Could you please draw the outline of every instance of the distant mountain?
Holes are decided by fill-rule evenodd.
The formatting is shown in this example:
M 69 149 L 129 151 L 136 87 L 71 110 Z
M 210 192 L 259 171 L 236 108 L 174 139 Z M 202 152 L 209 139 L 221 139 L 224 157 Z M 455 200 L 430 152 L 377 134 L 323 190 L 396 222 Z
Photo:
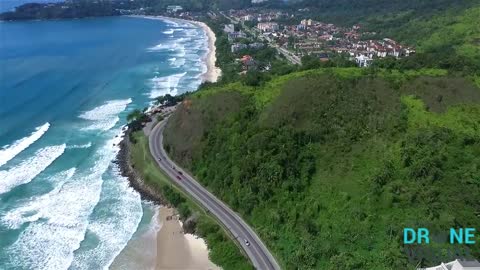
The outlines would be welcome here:
M 332 20 L 338 23 L 350 23 L 353 21 L 363 21 L 368 18 L 381 17 L 391 17 L 408 15 L 415 18 L 422 17 L 428 17 L 434 14 L 450 9 L 456 9 L 460 10 L 480 4 L 480 0 L 392 0 L 388 1 L 382 0 L 289 0 L 288 4 L 292 7 L 308 7 L 312 14 L 325 19 Z
M 0 0 L 0 12 L 3 12 L 12 11 L 17 7 L 24 4 L 33 2 L 40 3 L 49 3 L 60 2 L 63 0 Z

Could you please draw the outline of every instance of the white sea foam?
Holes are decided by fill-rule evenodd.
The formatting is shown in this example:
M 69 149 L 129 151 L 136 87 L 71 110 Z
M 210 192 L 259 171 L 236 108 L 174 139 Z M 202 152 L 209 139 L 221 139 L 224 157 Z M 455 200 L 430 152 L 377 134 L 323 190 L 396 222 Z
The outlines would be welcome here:
M 10 160 L 27 148 L 32 144 L 39 139 L 46 133 L 50 126 L 49 122 L 45 124 L 36 128 L 34 132 L 33 132 L 28 136 L 23 138 L 16 141 L 10 145 L 3 146 L 0 150 L 0 166 L 4 165 Z
M 69 149 L 82 149 L 89 148 L 93 145 L 92 144 L 91 142 L 87 142 L 89 143 L 78 145 L 73 145 L 66 147 Z
M 101 198 L 95 210 L 104 214 L 95 216 L 95 218 L 91 219 L 88 228 L 88 232 L 95 235 L 98 243 L 94 248 L 82 248 L 77 251 L 71 269 L 92 269 L 97 268 L 100 264 L 105 270 L 111 265 L 115 258 L 125 247 L 137 228 L 143 214 L 140 196 L 137 192 L 130 188 L 127 179 L 119 175 L 118 168 L 114 168 L 114 177 L 106 180 L 103 185 L 102 194 Z
M 173 46 L 170 44 L 159 44 L 155 46 L 147 49 L 147 51 L 151 52 L 164 51 L 169 51 L 174 50 Z
M 162 95 L 168 94 L 172 95 L 176 95 L 178 92 L 177 88 L 181 80 L 181 79 L 188 73 L 185 72 L 181 73 L 168 76 L 162 77 L 156 77 L 152 79 L 151 78 L 152 89 L 150 93 L 150 98 L 155 98 Z
M 174 29 L 170 29 L 165 31 L 162 33 L 169 35 L 173 34 L 174 33 Z
M 147 51 L 150 52 L 177 52 L 175 53 L 180 54 L 184 53 L 186 44 L 189 40 L 185 38 L 175 38 L 175 39 L 169 42 L 164 42 L 152 47 L 148 48 Z
M 60 156 L 64 153 L 66 147 L 65 143 L 61 145 L 53 146 L 49 146 L 41 149 L 36 152 L 33 157 L 27 159 L 23 161 L 19 164 L 7 170 L 0 170 L 0 194 L 7 192 L 16 187 L 20 185 L 28 183 L 44 170 Z
M 118 147 L 113 147 L 113 143 L 117 144 L 121 138 L 117 137 L 105 142 L 104 146 L 100 148 L 92 159 L 87 171 L 66 172 L 62 174 L 73 177 L 64 180 L 64 184 L 58 177 L 52 181 L 56 183 L 54 190 L 12 210 L 4 217 L 10 224 L 16 226 L 23 222 L 31 222 L 14 243 L 6 250 L 9 256 L 8 261 L 12 264 L 11 268 L 20 267 L 30 269 L 78 269 L 74 267 L 70 267 L 74 261 L 77 261 L 75 252 L 80 248 L 94 211 L 100 200 L 104 181 L 104 175 L 118 152 Z M 131 221 L 123 229 L 124 224 L 116 224 L 117 228 L 122 227 L 118 232 L 129 231 L 126 235 L 130 234 L 131 227 L 136 227 L 138 223 L 133 226 Z M 113 194 L 114 198 L 118 197 L 123 200 L 124 194 Z M 119 184 L 116 180 L 112 185 L 120 185 L 119 189 L 123 188 L 125 184 Z M 121 207 L 111 204 L 115 212 Z M 116 237 L 126 240 L 127 236 L 116 235 Z M 132 205 L 133 201 L 122 201 L 128 205 Z M 84 265 L 80 265 L 78 268 L 89 269 Z M 108 135 L 115 136 L 111 130 Z M 126 213 L 134 216 L 138 213 Z M 107 263 L 100 268 L 108 267 Z M 131 195 L 127 194 L 126 198 L 131 198 Z M 113 238 L 112 242 L 119 241 Z M 98 231 L 99 235 L 104 233 Z M 110 236 L 110 232 L 105 233 Z
M 65 207 L 62 205 L 57 205 L 58 201 L 57 198 L 59 193 L 66 182 L 71 179 L 74 174 L 75 174 L 76 168 L 71 168 L 71 169 L 58 173 L 48 179 L 51 182 L 54 188 L 49 192 L 40 196 L 32 198 L 25 202 L 19 204 L 12 210 L 3 215 L 0 222 L 11 229 L 18 229 L 23 223 L 37 221 L 39 218 L 46 217 L 54 213 L 50 212 L 56 207 Z
M 177 68 L 184 66 L 186 62 L 186 59 L 184 58 L 178 58 L 172 57 L 174 58 L 170 58 L 169 61 L 171 66 Z
M 121 119 L 117 116 L 126 109 L 127 105 L 133 101 L 130 99 L 125 99 L 123 100 L 115 100 L 109 101 L 104 104 L 93 109 L 89 111 L 82 113 L 79 117 L 83 119 L 93 121 L 89 126 L 84 128 L 83 130 L 104 130 L 104 131 L 112 129 L 117 123 Z

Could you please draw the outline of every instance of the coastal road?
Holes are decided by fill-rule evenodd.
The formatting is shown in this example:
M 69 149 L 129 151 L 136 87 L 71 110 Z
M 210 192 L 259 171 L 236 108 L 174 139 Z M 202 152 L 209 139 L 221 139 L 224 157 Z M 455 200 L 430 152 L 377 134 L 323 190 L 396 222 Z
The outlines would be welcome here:
M 149 145 L 150 151 L 159 166 L 171 180 L 199 203 L 203 207 L 219 220 L 237 241 L 253 264 L 256 269 L 263 270 L 279 270 L 280 268 L 275 259 L 253 230 L 240 218 L 241 217 L 202 186 L 189 174 L 170 159 L 163 147 L 163 131 L 168 120 L 167 118 L 155 126 L 151 132 L 149 138 Z M 245 241 L 249 242 L 248 246 Z

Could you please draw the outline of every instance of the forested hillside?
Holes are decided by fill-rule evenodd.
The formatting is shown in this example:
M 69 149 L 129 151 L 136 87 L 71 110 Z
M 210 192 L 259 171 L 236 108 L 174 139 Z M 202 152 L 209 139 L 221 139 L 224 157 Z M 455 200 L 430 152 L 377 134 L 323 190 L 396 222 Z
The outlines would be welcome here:
M 350 68 L 345 69 L 321 69 L 292 74 L 274 79 L 261 87 L 253 88 L 236 83 L 225 87 L 204 89 L 189 97 L 170 119 L 165 136 L 166 146 L 172 157 L 188 168 L 212 191 L 236 210 L 253 225 L 286 269 L 403 269 L 419 264 L 430 265 L 460 256 L 479 257 L 479 246 L 455 246 L 444 244 L 449 227 L 479 227 L 480 223 L 480 129 L 480 89 L 470 80 L 449 75 L 443 70 L 425 70 L 400 72 L 393 70 L 364 70 Z M 426 227 L 438 238 L 433 245 L 404 246 L 401 241 L 403 227 Z
M 304 4 L 323 21 L 343 20 L 347 24 L 361 22 L 367 30 L 417 46 L 417 54 L 400 60 L 386 58 L 368 69 L 348 68 L 325 68 L 296 72 L 283 76 L 274 75 L 254 87 L 244 81 L 218 86 L 208 86 L 188 97 L 170 119 L 165 134 L 165 145 L 171 156 L 197 176 L 202 183 L 241 214 L 257 231 L 286 269 L 402 269 L 434 265 L 457 258 L 480 258 L 480 247 L 476 245 L 452 245 L 446 242 L 449 228 L 480 227 L 480 59 L 480 8 L 478 1 L 314 1 Z M 404 227 L 430 228 L 432 244 L 428 245 L 404 245 L 402 240 Z

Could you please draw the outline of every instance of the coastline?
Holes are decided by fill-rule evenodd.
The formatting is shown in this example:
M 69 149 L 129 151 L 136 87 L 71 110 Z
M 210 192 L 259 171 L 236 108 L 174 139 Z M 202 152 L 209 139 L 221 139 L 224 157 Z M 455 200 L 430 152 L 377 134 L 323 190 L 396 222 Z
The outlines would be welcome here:
M 218 81 L 221 76 L 222 72 L 220 68 L 216 66 L 216 47 L 215 45 L 216 41 L 216 37 L 213 31 L 208 25 L 203 22 L 163 16 L 154 16 L 132 15 L 127 16 L 129 17 L 169 21 L 187 23 L 193 24 L 203 29 L 206 35 L 208 47 L 206 55 L 202 58 L 205 62 L 207 67 L 207 71 L 201 76 L 203 82 L 207 82 L 214 83 Z
M 209 250 L 205 240 L 193 234 L 194 227 L 189 226 L 189 220 L 181 222 L 180 217 L 176 209 L 164 198 L 160 192 L 146 184 L 131 162 L 130 157 L 131 141 L 130 143 L 127 129 L 119 145 L 120 150 L 117 155 L 116 163 L 120 169 L 121 174 L 128 179 L 131 187 L 140 193 L 142 199 L 148 202 L 152 202 L 152 209 L 155 213 L 152 217 L 147 230 L 139 232 L 137 236 L 130 239 L 126 246 L 110 265 L 110 269 L 128 269 L 132 267 L 139 269 L 172 270 L 176 269 L 217 270 L 222 269 L 209 260 Z
M 209 250 L 205 240 L 193 234 L 194 227 L 188 226 L 190 222 L 182 223 L 176 209 L 163 197 L 162 193 L 144 182 L 141 175 L 136 170 L 130 159 L 131 143 L 129 139 L 129 132 L 127 128 L 119 146 L 120 150 L 115 161 L 120 169 L 122 175 L 128 179 L 131 187 L 140 193 L 142 200 L 153 202 L 155 214 L 150 222 L 149 229 L 145 232 L 141 232 L 129 241 L 124 249 L 114 260 L 110 267 L 112 269 L 125 269 L 132 263 L 145 269 L 167 270 L 181 269 L 215 270 L 222 269 L 209 259 Z M 202 58 L 207 67 L 207 71 L 201 75 L 202 82 L 216 83 L 221 75 L 221 69 L 216 66 L 216 49 L 215 45 L 216 39 L 214 32 L 205 23 L 174 18 L 146 16 L 132 16 L 143 18 L 182 22 L 196 25 L 202 28 L 206 34 L 208 47 L 207 52 Z
M 207 36 L 208 42 L 208 52 L 205 59 L 207 66 L 207 72 L 202 76 L 203 82 L 209 82 L 214 83 L 218 81 L 220 77 L 222 72 L 220 68 L 216 66 L 216 47 L 215 45 L 216 41 L 216 37 L 214 33 L 208 25 L 203 22 L 195 21 L 191 21 L 195 24 L 203 28 Z

